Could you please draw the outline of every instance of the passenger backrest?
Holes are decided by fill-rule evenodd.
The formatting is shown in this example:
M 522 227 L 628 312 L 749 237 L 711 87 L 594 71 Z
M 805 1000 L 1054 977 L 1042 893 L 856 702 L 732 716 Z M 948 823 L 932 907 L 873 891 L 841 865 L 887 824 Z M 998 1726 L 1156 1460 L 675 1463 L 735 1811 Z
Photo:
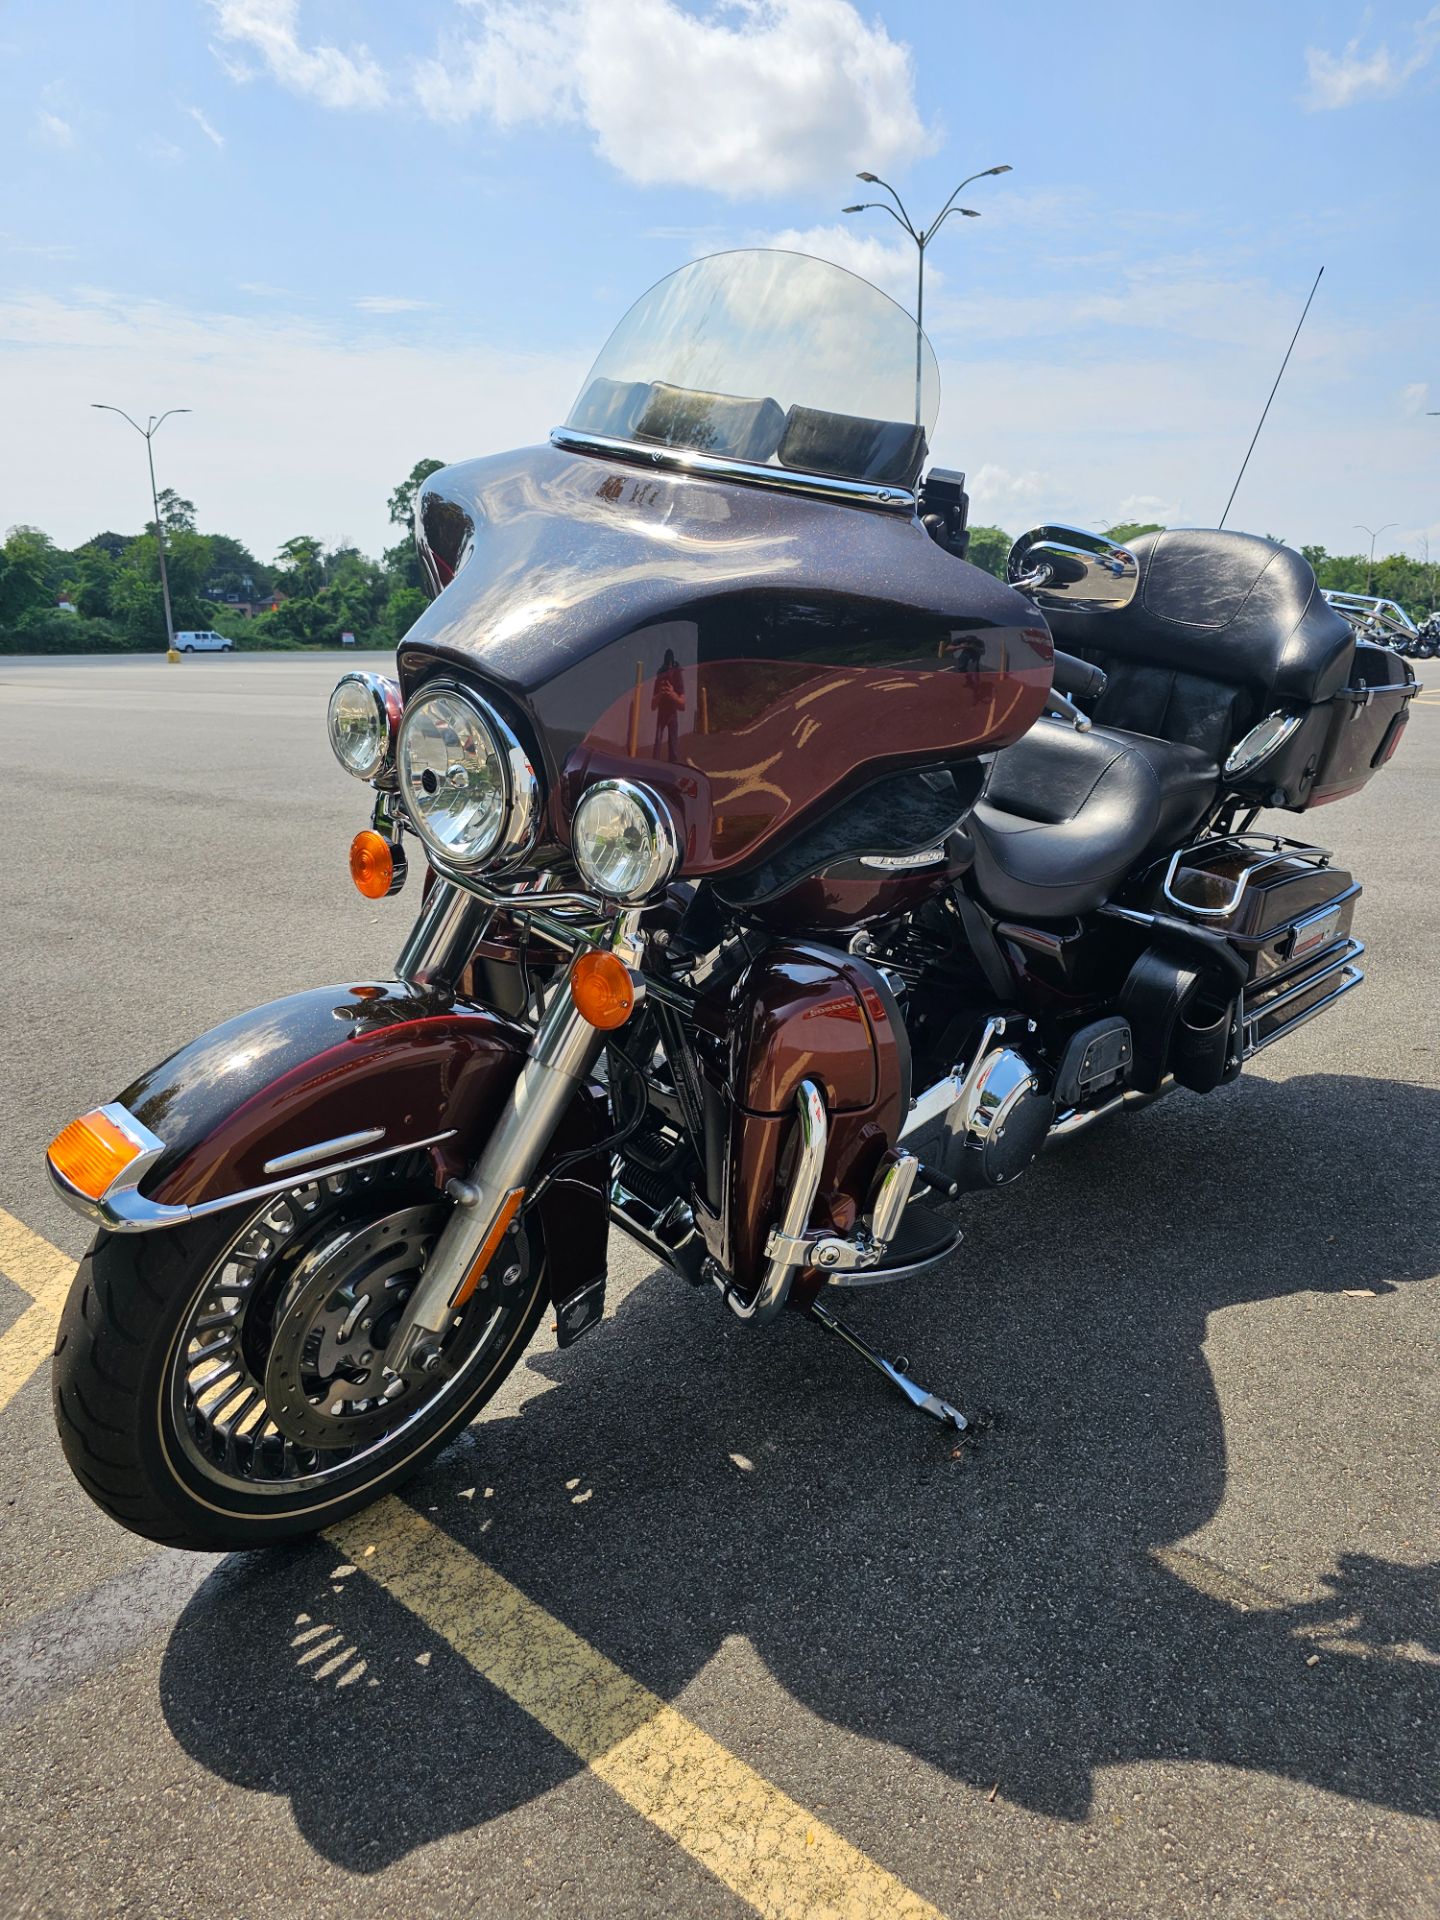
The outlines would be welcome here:
M 1293 550 L 1251 535 L 1212 530 L 1171 530 L 1138 538 L 1130 545 L 1140 565 L 1137 593 L 1127 607 L 1109 611 L 1047 610 L 1047 619 L 1058 645 L 1100 664 L 1110 678 L 1095 715 L 1103 723 L 1197 746 L 1222 759 L 1235 739 L 1272 705 L 1310 706 L 1327 700 L 1346 683 L 1354 648 L 1353 631 L 1320 595 L 1309 562 Z

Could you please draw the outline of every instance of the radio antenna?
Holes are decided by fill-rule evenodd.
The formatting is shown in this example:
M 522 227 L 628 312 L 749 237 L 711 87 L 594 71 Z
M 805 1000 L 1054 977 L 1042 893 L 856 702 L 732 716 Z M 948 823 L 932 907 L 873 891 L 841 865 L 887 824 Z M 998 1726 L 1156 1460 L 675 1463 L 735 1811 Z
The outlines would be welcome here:
M 1274 398 L 1324 272 L 1323 264 L 1316 276 L 1298 323 L 1275 380 L 1224 510 L 1217 525 L 1222 530 L 1236 494 Z

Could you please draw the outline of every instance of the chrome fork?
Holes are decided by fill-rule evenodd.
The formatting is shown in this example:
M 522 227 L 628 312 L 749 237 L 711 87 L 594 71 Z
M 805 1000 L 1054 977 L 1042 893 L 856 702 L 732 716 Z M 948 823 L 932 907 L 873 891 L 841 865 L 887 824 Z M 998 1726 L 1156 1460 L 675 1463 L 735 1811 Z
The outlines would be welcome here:
M 405 1390 L 407 1372 L 425 1372 L 439 1361 L 439 1340 L 483 1256 L 491 1258 L 515 1210 L 566 1108 L 598 1058 L 606 1036 L 580 1015 L 564 983 L 555 988 L 516 1082 L 510 1104 L 465 1179 L 449 1181 L 446 1191 L 456 1204 L 412 1292 L 391 1341 L 386 1363 L 391 1398 Z M 638 964 L 638 910 L 630 908 L 616 917 L 609 944 L 628 965 Z

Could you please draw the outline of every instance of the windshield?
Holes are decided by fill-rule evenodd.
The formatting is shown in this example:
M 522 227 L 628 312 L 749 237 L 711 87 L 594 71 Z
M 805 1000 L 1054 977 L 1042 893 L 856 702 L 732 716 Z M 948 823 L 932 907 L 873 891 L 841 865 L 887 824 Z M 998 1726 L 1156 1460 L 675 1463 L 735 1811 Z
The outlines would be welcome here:
M 792 252 L 735 251 L 695 261 L 660 281 L 631 308 L 604 346 L 565 425 L 573 431 L 802 473 L 909 488 L 917 481 L 938 407 L 939 377 L 933 352 L 911 316 L 866 281 L 830 263 Z

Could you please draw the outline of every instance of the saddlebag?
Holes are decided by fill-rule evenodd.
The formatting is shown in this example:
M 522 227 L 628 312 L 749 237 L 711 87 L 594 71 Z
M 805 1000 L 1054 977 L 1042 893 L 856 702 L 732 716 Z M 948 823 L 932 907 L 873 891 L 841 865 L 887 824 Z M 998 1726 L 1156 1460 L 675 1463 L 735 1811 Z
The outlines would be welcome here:
M 1148 905 L 1157 913 L 1170 914 L 1221 935 L 1244 963 L 1245 971 L 1238 1012 L 1241 1054 L 1247 1058 L 1323 1010 L 1364 979 L 1354 962 L 1365 949 L 1351 934 L 1354 907 L 1362 889 L 1347 871 L 1330 866 L 1326 850 L 1270 835 L 1252 833 L 1208 840 L 1178 852 L 1155 884 Z

